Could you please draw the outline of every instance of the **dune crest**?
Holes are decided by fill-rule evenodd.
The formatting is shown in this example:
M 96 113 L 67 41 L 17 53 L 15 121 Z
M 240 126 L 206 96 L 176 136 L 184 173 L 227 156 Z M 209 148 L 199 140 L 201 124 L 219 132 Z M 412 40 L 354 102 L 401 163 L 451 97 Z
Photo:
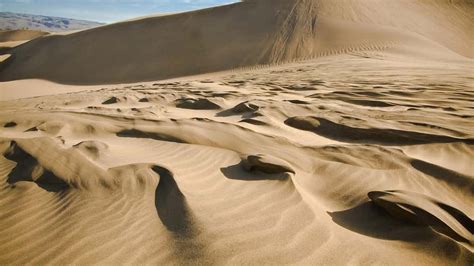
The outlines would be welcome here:
M 402 191 L 373 191 L 368 194 L 369 198 L 377 205 L 382 207 L 395 217 L 416 224 L 431 226 L 436 230 L 441 232 L 455 239 L 472 244 L 474 240 L 474 221 L 461 211 L 457 209 L 420 194 Z
M 31 30 L 9 30 L 7 31 L 0 31 L 0 43 L 3 42 L 22 41 L 29 40 L 49 34 L 47 32 Z
M 0 65 L 0 80 L 4 81 L 31 78 L 38 78 L 67 84 L 99 84 L 147 81 L 261 65 L 276 64 L 330 55 L 363 51 L 394 50 L 413 51 L 427 53 L 427 57 L 453 57 L 460 61 L 464 57 L 472 57 L 473 5 L 466 0 L 451 1 L 445 0 L 433 2 L 414 0 L 400 0 L 391 2 L 346 0 L 342 1 L 316 0 L 268 0 L 264 1 L 246 1 L 230 5 L 191 12 L 124 22 L 61 36 L 51 36 L 30 42 L 9 51 L 12 55 Z M 441 18 L 432 18 L 431 14 L 437 14 Z

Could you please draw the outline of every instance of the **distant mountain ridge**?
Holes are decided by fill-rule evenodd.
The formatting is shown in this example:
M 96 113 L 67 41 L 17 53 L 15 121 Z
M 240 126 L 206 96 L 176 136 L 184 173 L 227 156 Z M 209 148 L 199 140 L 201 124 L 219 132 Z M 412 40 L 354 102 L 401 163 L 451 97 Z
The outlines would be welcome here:
M 21 29 L 36 30 L 53 32 L 85 29 L 100 26 L 105 24 L 102 23 L 90 21 L 66 18 L 49 16 L 38 15 L 24 14 L 9 12 L 0 12 L 0 30 L 17 30 Z

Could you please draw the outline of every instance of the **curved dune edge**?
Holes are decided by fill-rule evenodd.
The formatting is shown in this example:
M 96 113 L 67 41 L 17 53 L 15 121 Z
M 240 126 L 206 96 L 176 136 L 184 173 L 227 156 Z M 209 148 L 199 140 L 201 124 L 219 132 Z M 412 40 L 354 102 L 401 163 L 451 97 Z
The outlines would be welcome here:
M 473 214 L 474 186 L 472 171 L 474 147 L 470 141 L 474 138 L 470 63 L 463 61 L 415 61 L 386 52 L 361 52 L 257 70 L 232 72 L 178 80 L 115 86 L 109 85 L 90 91 L 80 91 L 0 102 L 0 251 L 0 264 L 292 264 L 311 265 L 325 263 L 333 265 L 358 264 L 472 264 L 474 247 L 469 237 Z
M 48 32 L 33 30 L 7 30 L 5 31 L 0 31 L 0 43 L 6 42 L 23 41 L 31 40 L 39 37 L 44 36 L 49 34 Z
M 430 226 L 435 230 L 455 239 L 472 245 L 474 238 L 474 221 L 461 211 L 453 207 L 437 201 L 435 199 L 416 193 L 404 191 L 372 191 L 367 195 L 374 203 L 384 209 L 396 218 L 416 224 Z
M 191 12 L 124 22 L 61 36 L 56 35 L 38 39 L 11 50 L 12 56 L 0 65 L 0 81 L 37 78 L 67 84 L 112 84 L 155 80 L 248 67 L 271 65 L 311 59 L 324 56 L 369 51 L 391 50 L 404 55 L 436 59 L 465 60 L 473 57 L 472 51 L 473 5 L 463 0 L 454 1 L 442 0 L 435 3 L 418 0 L 412 1 L 404 0 L 392 1 L 388 4 L 373 0 L 369 1 L 346 0 L 337 2 L 326 0 L 268 0 L 262 1 L 247 1 L 230 5 Z

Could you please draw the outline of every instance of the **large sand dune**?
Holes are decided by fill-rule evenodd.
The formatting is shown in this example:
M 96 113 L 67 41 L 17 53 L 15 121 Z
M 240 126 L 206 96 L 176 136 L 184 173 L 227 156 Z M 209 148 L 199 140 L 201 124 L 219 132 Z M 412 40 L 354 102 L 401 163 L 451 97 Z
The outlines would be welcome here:
M 472 265 L 474 261 L 474 103 L 472 36 L 473 1 L 372 1 L 272 1 L 258 0 L 176 15 L 130 21 L 67 35 L 41 37 L 11 50 L 12 55 L 1 68 L 0 78 L 13 81 L 0 83 L 0 95 L 10 101 L 0 101 L 0 264 L 134 264 L 260 265 L 264 264 L 335 265 Z M 57 84 L 52 82 L 104 85 L 87 87 Z M 205 74 L 159 81 L 144 81 L 201 73 Z M 106 83 L 139 82 L 127 84 Z
M 43 36 L 48 34 L 47 32 L 30 30 L 10 30 L 6 31 L 0 31 L 0 43 L 6 42 L 21 41 L 29 40 Z
M 12 56 L 1 67 L 0 80 L 8 80 L 30 78 L 40 78 L 62 83 L 103 84 L 152 80 L 231 69 L 248 66 L 279 63 L 331 54 L 353 51 L 402 47 L 420 50 L 435 50 L 440 53 L 452 51 L 468 57 L 474 57 L 472 49 L 474 21 L 474 6 L 471 1 L 453 1 L 443 0 L 433 1 L 411 0 L 384 1 L 372 0 L 367 1 L 349 0 L 340 1 L 320 0 L 261 0 L 250 1 L 188 13 L 148 18 L 120 23 L 62 36 L 51 36 L 30 42 L 11 51 Z

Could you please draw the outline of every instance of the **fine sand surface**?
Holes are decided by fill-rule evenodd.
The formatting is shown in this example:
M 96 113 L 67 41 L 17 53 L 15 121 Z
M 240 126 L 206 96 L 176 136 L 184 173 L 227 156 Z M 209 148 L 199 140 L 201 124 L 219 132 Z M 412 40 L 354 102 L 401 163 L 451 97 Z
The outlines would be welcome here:
M 433 1 L 399 0 L 281 1 L 255 0 L 194 12 L 125 22 L 67 35 L 42 37 L 13 48 L 10 58 L 0 65 L 0 116 L 0 264 L 106 264 L 281 265 L 474 265 L 474 62 L 472 58 L 472 1 Z M 121 40 L 129 45 L 115 45 Z
M 154 80 L 219 71 L 242 67 L 288 62 L 295 60 L 313 58 L 331 54 L 398 47 L 414 53 L 444 53 L 453 52 L 473 59 L 474 7 L 472 0 L 397 0 L 391 1 L 369 0 L 252 0 L 225 6 L 185 13 L 147 18 L 108 25 L 63 36 L 54 35 L 38 39 L 13 49 L 7 64 L 0 65 L 0 81 L 4 81 L 29 78 L 42 79 L 71 84 L 111 84 Z
M 29 40 L 42 36 L 46 35 L 49 33 L 43 31 L 27 30 L 8 30 L 6 31 L 0 31 L 0 43 L 14 41 L 22 41 Z
M 31 40 L 39 37 L 44 36 L 49 34 L 48 32 L 32 30 L 0 30 L 0 64 L 11 56 L 11 50 L 15 47 L 25 43 Z M 0 67 L 1 69 L 1 64 Z

